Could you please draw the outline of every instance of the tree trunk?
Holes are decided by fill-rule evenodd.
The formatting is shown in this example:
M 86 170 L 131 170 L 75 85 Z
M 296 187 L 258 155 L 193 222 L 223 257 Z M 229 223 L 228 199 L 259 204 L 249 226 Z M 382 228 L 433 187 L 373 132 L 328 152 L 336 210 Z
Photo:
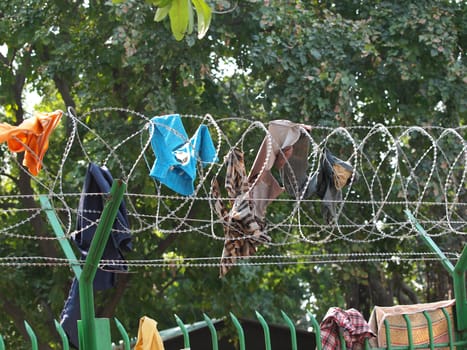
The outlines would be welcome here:
M 55 85 L 57 88 L 67 108 L 71 106 L 74 110 L 76 107 L 76 105 L 72 97 L 69 86 L 68 81 L 56 75 L 55 74 L 54 79 Z M 67 138 L 70 134 L 71 130 L 71 120 L 67 117 L 66 124 L 66 132 Z

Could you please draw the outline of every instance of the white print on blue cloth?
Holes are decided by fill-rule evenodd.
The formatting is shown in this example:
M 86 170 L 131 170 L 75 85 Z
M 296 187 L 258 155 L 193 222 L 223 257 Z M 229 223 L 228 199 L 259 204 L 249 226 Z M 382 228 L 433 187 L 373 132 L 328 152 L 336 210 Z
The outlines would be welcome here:
M 197 171 L 196 166 L 199 159 L 204 167 L 209 163 L 217 161 L 216 151 L 210 134 L 206 125 L 200 125 L 192 137 L 189 139 L 180 117 L 178 114 L 169 115 L 152 118 L 150 126 L 151 138 L 151 145 L 156 157 L 149 175 L 174 191 L 182 195 L 192 195 L 194 192 L 194 183 Z

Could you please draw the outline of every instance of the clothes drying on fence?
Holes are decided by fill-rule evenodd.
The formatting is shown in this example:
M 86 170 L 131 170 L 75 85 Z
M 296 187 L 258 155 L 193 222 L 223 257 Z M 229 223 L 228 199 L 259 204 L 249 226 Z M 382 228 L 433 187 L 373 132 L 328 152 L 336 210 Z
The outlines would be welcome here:
M 157 328 L 157 322 L 153 319 L 146 316 L 140 317 L 138 332 L 137 341 L 135 345 L 134 350 L 164 350 L 163 342 Z
M 254 215 L 259 218 L 264 218 L 267 206 L 284 191 L 278 182 L 270 172 L 273 167 L 280 169 L 286 164 L 288 158 L 295 154 L 294 145 L 299 140 L 301 135 L 304 130 L 309 130 L 312 128 L 303 124 L 297 124 L 287 120 L 274 120 L 269 123 L 268 128 L 268 133 L 264 138 L 250 172 L 248 178 L 249 183 L 252 187 L 250 196 L 254 201 Z
M 155 117 L 151 120 L 150 131 L 152 135 L 151 140 L 151 145 L 156 158 L 150 172 L 150 176 L 159 181 L 176 192 L 183 195 L 192 195 L 194 192 L 194 183 L 197 173 L 197 164 L 200 160 L 202 167 L 217 160 L 217 154 L 210 134 L 206 125 L 200 125 L 193 136 L 189 138 L 181 120 L 180 115 L 175 114 L 165 116 Z
M 253 205 L 254 201 L 250 199 L 249 186 L 246 174 L 243 152 L 236 147 L 226 156 L 226 170 L 225 187 L 229 200 L 230 211 L 221 198 L 221 194 L 219 184 L 217 178 L 212 179 L 211 193 L 214 200 L 214 208 L 217 214 L 222 221 L 223 225 L 225 238 L 221 261 L 220 272 L 220 277 L 224 277 L 226 274 L 236 262 L 238 257 L 245 256 L 250 256 L 256 253 L 257 247 L 261 244 L 268 243 L 271 239 L 264 231 L 264 221 L 254 216 Z
M 93 238 L 104 207 L 104 194 L 109 193 L 113 182 L 112 176 L 109 170 L 105 167 L 101 167 L 91 162 L 88 166 L 82 192 L 79 203 L 76 232 L 72 234 L 72 239 L 76 244 L 81 253 L 81 260 L 86 259 Z M 132 244 L 125 202 L 122 201 L 102 256 L 102 260 L 124 261 L 123 252 L 132 250 Z M 78 343 L 77 320 L 80 319 L 79 288 L 78 281 L 74 278 L 69 295 L 61 315 L 61 324 L 68 336 L 71 343 L 77 347 Z M 108 289 L 114 286 L 116 282 L 116 273 L 126 272 L 128 267 L 124 264 L 103 266 L 97 270 L 93 283 L 94 290 L 103 290 Z
M 387 307 L 375 306 L 370 316 L 369 324 L 374 333 L 378 336 L 372 340 L 373 347 L 387 347 L 386 330 L 384 322 L 387 319 L 389 326 L 389 331 L 392 347 L 403 346 L 408 346 L 408 336 L 407 323 L 403 315 L 407 315 L 411 324 L 413 339 L 413 345 L 417 346 L 430 343 L 429 332 L 429 325 L 427 319 L 423 313 L 425 310 L 430 318 L 434 344 L 438 344 L 442 343 L 447 344 L 449 340 L 449 332 L 448 321 L 442 309 L 446 309 L 449 318 L 452 326 L 452 331 L 454 331 L 453 307 L 455 306 L 455 299 L 428 303 L 424 303 L 409 305 L 402 305 Z M 454 332 L 451 339 L 455 339 Z
M 333 155 L 328 149 L 324 149 L 321 158 L 319 168 L 313 175 L 310 180 L 305 194 L 305 198 L 309 198 L 311 195 L 315 194 L 322 199 L 322 214 L 326 222 L 330 223 L 334 220 L 336 213 L 336 207 L 342 199 L 342 188 L 345 186 L 358 179 L 358 175 L 354 169 L 349 163 L 342 160 Z
M 7 123 L 0 123 L 0 143 L 7 142 L 9 150 L 16 153 L 24 152 L 23 164 L 33 176 L 37 176 L 42 167 L 42 162 L 49 145 L 49 137 L 52 132 L 57 126 L 62 116 L 63 112 L 59 110 L 49 113 L 36 113 L 33 117 L 26 119 L 18 126 L 13 126 Z
M 353 308 L 346 310 L 336 307 L 332 307 L 327 312 L 320 325 L 322 348 L 328 350 L 340 350 L 341 346 L 339 334 L 342 333 L 345 342 L 346 349 L 363 349 L 363 345 L 366 338 L 370 339 L 375 337 L 375 333 L 371 330 L 369 325 L 359 311 Z
M 299 138 L 292 147 L 293 151 L 284 166 L 280 168 L 279 173 L 286 192 L 294 198 L 299 198 L 303 195 L 305 195 L 304 190 L 307 184 L 309 168 L 308 157 L 309 155 L 310 139 L 306 132 L 302 130 Z

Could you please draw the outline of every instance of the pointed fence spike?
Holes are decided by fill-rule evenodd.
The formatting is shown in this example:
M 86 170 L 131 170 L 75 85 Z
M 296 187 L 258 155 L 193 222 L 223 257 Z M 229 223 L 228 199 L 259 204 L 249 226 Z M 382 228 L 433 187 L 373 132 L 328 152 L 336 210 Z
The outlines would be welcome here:
M 30 338 L 31 342 L 31 349 L 34 350 L 38 350 L 38 343 L 37 338 L 33 330 L 29 324 L 28 325 L 27 321 L 24 321 L 24 324 L 27 332 Z
M 283 318 L 287 324 L 290 330 L 291 338 L 291 342 L 292 350 L 297 350 L 297 338 L 295 326 L 293 322 L 285 312 L 281 310 L 281 313 Z
M 65 350 L 69 350 L 69 344 L 68 339 L 65 332 L 60 323 L 56 320 L 54 320 L 55 327 L 60 336 L 60 337 L 62 341 L 62 349 Z
M 245 350 L 245 338 L 243 329 L 239 321 L 235 315 L 231 312 L 230 311 L 230 316 L 233 322 L 235 327 L 236 327 L 239 338 L 239 344 L 240 350 Z
M 212 344 L 212 349 L 214 350 L 218 350 L 218 344 L 217 333 L 214 325 L 211 319 L 204 313 L 203 312 L 204 320 L 205 320 L 207 324 L 211 334 Z
M 318 322 L 314 316 L 308 311 L 307 310 L 307 314 L 312 324 L 313 329 L 315 333 L 316 345 L 316 350 L 322 350 L 322 344 L 321 339 L 320 326 Z
M 128 334 L 123 325 L 115 316 L 114 320 L 119 331 L 122 337 L 124 345 L 124 349 L 126 350 L 130 350 L 130 340 Z
M 189 349 L 190 347 L 189 335 L 187 330 L 182 320 L 175 314 L 174 316 L 175 316 L 176 321 L 182 332 L 184 340 L 184 347 L 185 349 Z
M 265 341 L 266 350 L 271 350 L 271 346 L 270 335 L 269 327 L 262 315 L 257 311 L 255 311 L 257 317 L 259 321 L 263 328 Z

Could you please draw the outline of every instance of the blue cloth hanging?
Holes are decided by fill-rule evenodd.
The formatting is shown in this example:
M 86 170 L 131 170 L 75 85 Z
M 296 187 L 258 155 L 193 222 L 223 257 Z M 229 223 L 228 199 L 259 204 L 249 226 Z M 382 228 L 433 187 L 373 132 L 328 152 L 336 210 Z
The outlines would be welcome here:
M 189 139 L 179 114 L 155 117 L 151 121 L 150 131 L 152 135 L 151 144 L 153 150 L 156 158 L 150 172 L 150 176 L 159 181 L 177 193 L 184 195 L 190 195 L 194 193 L 194 182 L 196 178 L 198 159 L 204 167 L 209 163 L 217 161 L 216 151 L 210 134 L 206 125 L 200 125 L 193 136 Z
M 81 259 L 86 259 L 93 238 L 97 227 L 97 223 L 102 213 L 104 206 L 104 200 L 103 195 L 96 195 L 103 193 L 109 193 L 113 182 L 112 176 L 109 170 L 105 167 L 101 167 L 91 162 L 88 166 L 79 205 L 77 217 L 77 228 L 76 233 L 72 235 L 72 240 L 74 241 L 81 253 Z M 104 260 L 113 260 L 120 261 L 124 260 L 123 251 L 130 251 L 132 248 L 131 238 L 125 202 L 122 201 L 108 241 L 105 248 L 102 258 Z M 81 319 L 79 297 L 79 283 L 75 276 L 73 280 L 71 288 L 60 317 L 60 322 L 68 337 L 71 344 L 78 349 L 79 346 L 77 321 Z M 127 271 L 127 266 L 123 264 L 115 266 L 103 266 L 97 270 L 93 283 L 94 290 L 103 290 L 108 289 L 114 286 L 116 282 L 116 273 Z

